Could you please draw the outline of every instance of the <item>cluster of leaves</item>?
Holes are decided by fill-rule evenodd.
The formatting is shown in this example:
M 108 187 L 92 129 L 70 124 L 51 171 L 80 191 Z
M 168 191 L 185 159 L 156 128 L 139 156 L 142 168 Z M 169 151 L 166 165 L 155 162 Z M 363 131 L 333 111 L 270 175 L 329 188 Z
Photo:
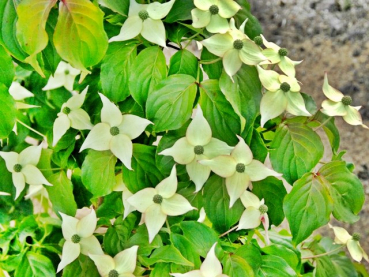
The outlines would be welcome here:
M 61 226 L 60 213 L 74 217 L 78 209 L 91 206 L 98 216 L 96 237 L 107 255 L 114 256 L 128 248 L 138 246 L 135 276 L 168 276 L 172 273 L 184 273 L 199 269 L 209 250 L 217 242 L 216 255 L 223 266 L 223 273 L 229 276 L 357 276 L 365 270 L 358 264 L 354 265 L 329 238 L 311 237 L 313 232 L 330 221 L 331 215 L 341 222 L 355 223 L 364 202 L 364 190 L 359 180 L 352 172 L 352 165 L 345 162 L 339 149 L 339 133 L 332 118 L 321 112 L 311 97 L 301 92 L 309 116 L 293 116 L 284 112 L 261 124 L 260 108 L 263 91 L 259 68 L 243 63 L 235 73 L 216 55 L 203 47 L 199 58 L 186 49 L 193 40 L 200 41 L 213 37 L 209 30 L 193 25 L 194 0 L 157 1 L 172 7 L 161 18 L 166 34 L 165 45 L 142 30 L 127 40 L 108 43 L 109 38 L 119 37 L 121 28 L 130 18 L 130 2 L 111 0 L 0 0 L 0 113 L 2 120 L 0 124 L 1 152 L 21 152 L 33 142 L 47 141 L 48 147 L 43 149 L 37 167 L 52 186 L 41 187 L 37 194 L 24 191 L 14 200 L 16 192 L 5 158 L 0 160 L 0 191 L 7 195 L 0 195 L 0 277 L 6 272 L 12 276 L 55 276 L 64 242 Z M 236 229 L 245 208 L 238 196 L 230 207 L 230 193 L 225 179 L 213 173 L 199 190 L 183 164 L 176 165 L 172 156 L 158 155 L 186 136 L 193 110 L 198 104 L 201 109 L 214 137 L 234 147 L 242 140 L 249 146 L 255 160 L 264 163 L 268 155 L 274 170 L 282 174 L 286 184 L 281 179 L 272 176 L 252 182 L 252 193 L 264 200 L 271 225 L 279 226 L 286 217 L 290 229 L 277 231 L 272 228 Z M 153 123 L 132 139 L 132 154 L 129 166 L 111 148 L 80 151 L 91 131 L 70 128 L 53 144 L 54 123 L 65 104 L 73 95 L 67 82 L 51 89 L 47 78 L 56 78 L 58 65 L 63 60 L 81 71 L 79 82 L 74 81 L 72 88 L 79 93 L 89 88 L 82 106 L 95 126 L 101 121 L 104 96 L 117 105 L 121 113 L 145 118 Z M 149 243 L 148 226 L 140 225 L 141 212 L 128 213 L 127 196 L 157 185 L 169 176 L 175 165 L 177 169 L 178 193 L 196 208 L 182 215 L 168 217 L 166 224 Z M 263 32 L 257 20 L 250 12 L 250 4 L 245 0 L 236 0 L 242 9 L 234 15 L 234 23 L 252 40 Z M 66 266 L 58 276 L 100 276 L 98 269 L 91 257 L 81 254 L 76 260 Z M 35 95 L 22 101 L 31 109 L 21 109 L 8 91 L 15 80 Z M 333 155 L 331 160 L 318 167 L 325 150 L 317 130 L 321 127 L 328 138 Z M 168 64 L 162 46 L 176 50 Z M 33 206 L 36 202 L 37 212 L 34 216 Z M 123 195 L 118 185 L 123 182 Z M 152 1 L 137 1 L 142 5 Z M 288 194 L 285 186 L 292 187 Z

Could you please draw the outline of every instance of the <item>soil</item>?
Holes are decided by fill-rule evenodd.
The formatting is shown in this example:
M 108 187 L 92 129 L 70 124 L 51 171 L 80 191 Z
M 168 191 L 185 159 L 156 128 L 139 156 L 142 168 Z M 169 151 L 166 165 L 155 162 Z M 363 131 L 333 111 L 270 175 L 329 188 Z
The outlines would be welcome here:
M 249 0 L 252 6 L 252 13 L 260 20 L 266 39 L 288 49 L 290 58 L 294 60 L 304 60 L 297 68 L 297 79 L 303 83 L 302 91 L 313 96 L 319 106 L 325 98 L 322 91 L 324 72 L 327 70 L 330 84 L 344 93 L 351 96 L 353 100 L 353 105 L 362 107 L 360 111 L 365 124 L 369 126 L 369 4 L 369 0 L 261 0 Z M 369 254 L 369 199 L 369 131 L 359 126 L 352 126 L 345 123 L 341 118 L 337 118 L 336 122 L 341 135 L 341 145 L 340 150 L 347 150 L 344 158 L 356 166 L 354 171 L 363 183 L 366 196 L 366 200 L 363 209 L 360 213 L 361 219 L 353 225 L 339 223 L 332 220 L 333 224 L 345 227 L 350 233 L 357 232 L 362 234 L 361 244 Z M 326 234 L 333 233 L 325 227 L 318 230 Z M 364 262 L 368 269 L 369 264 Z

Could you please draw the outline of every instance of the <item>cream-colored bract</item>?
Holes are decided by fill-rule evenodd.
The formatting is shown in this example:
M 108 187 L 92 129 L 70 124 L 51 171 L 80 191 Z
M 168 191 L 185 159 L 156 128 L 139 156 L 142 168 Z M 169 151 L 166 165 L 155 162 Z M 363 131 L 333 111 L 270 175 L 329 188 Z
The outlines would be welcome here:
M 137 210 L 126 200 L 133 195 L 128 189 L 124 183 L 123 180 L 123 175 L 124 174 L 120 173 L 115 176 L 116 184 L 113 189 L 113 191 L 122 191 L 122 199 L 124 210 L 123 219 L 124 219 L 132 212 Z
M 72 91 L 75 78 L 75 77 L 81 73 L 81 71 L 72 67 L 72 66 L 67 63 L 63 61 L 61 61 L 58 66 L 53 76 L 50 76 L 50 77 L 46 85 L 43 89 L 44 90 L 50 90 L 58 88 L 64 86 L 67 90 Z

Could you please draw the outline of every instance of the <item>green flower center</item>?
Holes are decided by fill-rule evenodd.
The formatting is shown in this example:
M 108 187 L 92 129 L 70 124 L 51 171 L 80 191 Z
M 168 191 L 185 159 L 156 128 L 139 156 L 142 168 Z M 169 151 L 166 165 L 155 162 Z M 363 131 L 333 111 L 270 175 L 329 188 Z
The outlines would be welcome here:
M 15 164 L 13 168 L 14 171 L 17 172 L 21 172 L 22 168 L 23 167 L 19 164 Z
M 362 236 L 358 233 L 353 233 L 352 237 L 354 239 L 352 240 L 359 241 L 361 237 Z
M 216 5 L 211 5 L 209 8 L 210 13 L 213 15 L 215 15 L 219 13 L 219 7 Z
M 245 165 L 242 163 L 238 163 L 236 166 L 236 171 L 239 173 L 243 173 L 245 170 Z
M 262 37 L 258 36 L 257 35 L 254 39 L 255 44 L 259 45 L 260 47 L 263 43 L 263 41 Z
M 143 21 L 149 18 L 149 15 L 147 11 L 145 10 L 141 10 L 138 14 L 138 15 Z
M 153 202 L 157 204 L 161 204 L 163 200 L 163 197 L 161 195 L 157 194 L 155 196 L 154 194 L 153 201 Z
M 79 235 L 75 234 L 71 237 L 71 241 L 76 244 L 80 242 L 81 241 L 81 237 Z
M 115 136 L 119 134 L 120 132 L 119 133 L 119 128 L 117 127 L 111 127 L 110 130 L 110 134 L 113 136 Z
M 259 208 L 259 211 L 263 214 L 267 213 L 268 209 L 269 208 L 265 205 L 261 205 Z
M 243 47 L 243 41 L 239 39 L 235 40 L 233 43 L 233 47 L 238 50 L 242 49 Z
M 65 76 L 66 75 L 69 75 L 70 73 L 70 71 L 68 69 L 64 71 Z
M 200 145 L 198 145 L 194 147 L 194 153 L 197 155 L 202 155 L 204 152 L 204 147 Z
M 345 106 L 346 104 L 346 106 L 351 104 L 352 102 L 352 98 L 349 96 L 344 96 L 341 101 Z
M 285 48 L 280 48 L 278 52 L 279 55 L 283 57 L 287 56 L 288 54 L 288 50 Z
M 68 107 L 64 107 L 62 110 L 63 113 L 67 115 L 71 112 L 71 109 Z
M 284 82 L 280 85 L 280 89 L 284 92 L 286 92 L 290 91 L 290 87 L 291 88 L 289 84 L 285 82 Z
M 111 269 L 108 275 L 108 277 L 118 277 L 119 275 L 119 274 L 114 268 L 112 271 Z

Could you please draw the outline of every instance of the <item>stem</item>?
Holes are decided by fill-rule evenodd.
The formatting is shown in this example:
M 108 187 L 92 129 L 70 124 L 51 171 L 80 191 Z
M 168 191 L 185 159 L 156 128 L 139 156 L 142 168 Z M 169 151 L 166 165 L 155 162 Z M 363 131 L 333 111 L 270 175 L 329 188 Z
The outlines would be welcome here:
M 171 231 L 169 223 L 167 217 L 166 219 L 166 225 L 168 229 L 168 233 L 171 234 Z
M 210 60 L 200 60 L 200 64 L 212 64 L 217 62 L 221 60 L 223 58 L 216 58 L 218 59 Z
M 324 256 L 328 255 L 337 251 L 338 250 L 342 249 L 345 245 L 341 245 L 341 246 L 332 250 L 328 252 L 316 255 L 306 257 L 302 257 L 302 259 L 311 259 Z
M 170 48 L 172 48 L 176 50 L 181 50 L 181 49 L 168 43 L 165 45 Z
M 313 130 L 316 131 L 327 124 L 327 123 L 333 118 L 329 116 L 327 120 L 326 120 L 317 127 Z
M 187 41 L 188 39 L 188 43 L 184 46 L 184 49 L 186 49 L 190 43 L 191 43 L 193 39 L 199 35 L 200 33 L 199 32 L 190 37 L 183 41 Z
M 41 171 L 48 171 L 59 170 L 63 170 L 63 168 L 52 168 L 50 169 L 38 169 Z
M 25 127 L 37 134 L 44 138 L 46 141 L 46 136 L 34 129 L 18 119 L 16 121 L 21 124 Z
M 219 238 L 224 236 L 238 228 L 238 225 L 235 226 L 229 230 L 220 235 L 219 234 Z

